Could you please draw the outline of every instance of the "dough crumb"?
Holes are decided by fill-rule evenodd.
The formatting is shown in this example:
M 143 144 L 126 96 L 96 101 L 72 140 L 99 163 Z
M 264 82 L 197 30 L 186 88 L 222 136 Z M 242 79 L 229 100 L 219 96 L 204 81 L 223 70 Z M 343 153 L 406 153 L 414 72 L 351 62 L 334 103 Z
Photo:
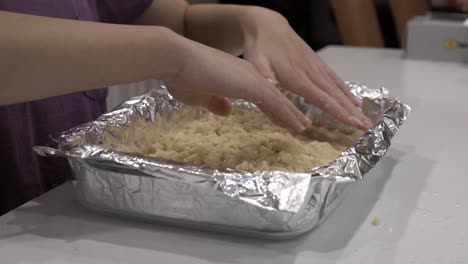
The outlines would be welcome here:
M 371 223 L 373 225 L 371 226 L 377 227 L 381 225 L 381 221 L 380 218 L 376 217 L 374 217 Z

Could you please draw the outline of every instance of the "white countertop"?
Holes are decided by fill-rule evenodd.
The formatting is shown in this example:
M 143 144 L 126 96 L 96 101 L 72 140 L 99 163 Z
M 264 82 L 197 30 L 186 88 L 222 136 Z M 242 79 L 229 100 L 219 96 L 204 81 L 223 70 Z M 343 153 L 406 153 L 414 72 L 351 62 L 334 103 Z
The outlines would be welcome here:
M 344 79 L 360 81 L 374 87 L 384 85 L 396 96 L 412 106 L 414 112 L 394 139 L 391 149 L 387 155 L 367 178 L 355 186 L 344 202 L 315 231 L 300 239 L 282 242 L 272 242 L 231 237 L 178 229 L 129 220 L 123 220 L 97 215 L 80 207 L 72 197 L 70 185 L 66 184 L 50 192 L 12 212 L 0 217 L 0 263 L 82 263 L 139 263 L 184 263 L 308 264 L 337 263 L 369 264 L 406 263 L 468 263 L 468 169 L 466 136 L 468 128 L 468 66 L 456 64 L 407 61 L 401 58 L 402 51 L 394 50 L 329 47 L 319 53 Z M 370 224 L 374 216 L 381 219 L 381 225 L 377 227 Z

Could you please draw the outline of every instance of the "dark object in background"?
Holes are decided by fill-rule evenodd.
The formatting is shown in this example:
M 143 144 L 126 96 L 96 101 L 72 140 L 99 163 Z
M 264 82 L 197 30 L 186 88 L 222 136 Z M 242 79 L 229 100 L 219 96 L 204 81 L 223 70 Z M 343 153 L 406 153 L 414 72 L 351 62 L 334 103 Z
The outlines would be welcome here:
M 433 11 L 447 12 L 464 13 L 468 13 L 468 0 L 456 0 L 458 1 L 451 0 L 453 1 L 447 0 L 428 0 L 429 6 L 432 12 Z
M 376 9 L 379 22 L 381 30 L 383 35 L 385 47 L 394 48 L 399 48 L 399 42 L 395 25 L 390 7 L 387 1 L 378 1 L 376 5 Z
M 313 42 L 312 39 L 311 29 L 310 16 L 310 12 L 313 1 L 307 0 L 296 0 L 292 1 L 278 0 L 220 0 L 219 3 L 232 4 L 251 5 L 255 5 L 265 7 L 276 11 L 280 13 L 286 17 L 291 25 L 295 30 L 309 45 Z
M 254 5 L 265 7 L 277 11 L 286 17 L 291 25 L 298 34 L 315 50 L 322 48 L 327 45 L 342 44 L 338 31 L 334 16 L 329 4 L 329 0 L 296 0 L 292 1 L 280 0 L 220 0 L 219 3 L 231 4 Z M 379 0 L 376 4 L 379 21 L 384 37 L 384 43 L 386 47 L 398 47 L 398 40 L 392 16 L 387 1 Z

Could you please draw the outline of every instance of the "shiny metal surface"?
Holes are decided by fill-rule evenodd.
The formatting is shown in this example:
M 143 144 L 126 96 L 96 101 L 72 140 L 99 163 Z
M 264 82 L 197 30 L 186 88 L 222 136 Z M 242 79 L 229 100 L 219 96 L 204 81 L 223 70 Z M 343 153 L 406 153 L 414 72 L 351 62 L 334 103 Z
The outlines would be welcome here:
M 119 129 L 132 129 L 132 123 L 138 120 L 153 122 L 159 118 L 170 120 L 171 112 L 180 108 L 181 104 L 168 94 L 163 86 L 149 94 L 134 98 L 124 103 L 115 110 L 102 116 L 97 120 L 63 133 L 58 140 L 59 150 L 36 146 L 35 151 L 42 155 L 64 156 L 68 157 L 75 173 L 74 186 L 79 199 L 84 204 L 97 210 L 143 218 L 150 220 L 177 221 L 190 226 L 217 226 L 216 231 L 244 230 L 243 234 L 276 238 L 286 238 L 309 231 L 319 223 L 338 205 L 349 185 L 363 178 L 368 171 L 372 169 L 388 150 L 392 138 L 409 115 L 410 109 L 407 105 L 388 95 L 388 91 L 383 88 L 372 90 L 363 85 L 349 83 L 350 88 L 363 102 L 363 111 L 374 121 L 374 127 L 365 133 L 354 146 L 345 151 L 335 160 L 325 166 L 312 169 L 309 173 L 296 173 L 265 171 L 250 173 L 227 170 L 217 170 L 170 162 L 134 154 L 121 153 L 105 148 L 102 144 L 108 137 L 119 138 Z M 324 123 L 329 126 L 341 126 L 320 111 L 306 104 L 301 98 L 290 95 L 291 99 L 316 122 Z M 249 108 L 254 106 L 244 102 L 238 102 Z

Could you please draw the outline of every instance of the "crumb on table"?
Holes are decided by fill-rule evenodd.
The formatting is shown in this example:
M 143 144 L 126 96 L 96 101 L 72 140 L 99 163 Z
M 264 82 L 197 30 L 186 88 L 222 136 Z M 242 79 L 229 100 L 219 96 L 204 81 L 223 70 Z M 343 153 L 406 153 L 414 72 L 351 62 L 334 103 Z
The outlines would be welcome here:
M 371 223 L 374 227 L 377 227 L 381 225 L 381 221 L 380 218 L 376 217 L 374 217 Z

